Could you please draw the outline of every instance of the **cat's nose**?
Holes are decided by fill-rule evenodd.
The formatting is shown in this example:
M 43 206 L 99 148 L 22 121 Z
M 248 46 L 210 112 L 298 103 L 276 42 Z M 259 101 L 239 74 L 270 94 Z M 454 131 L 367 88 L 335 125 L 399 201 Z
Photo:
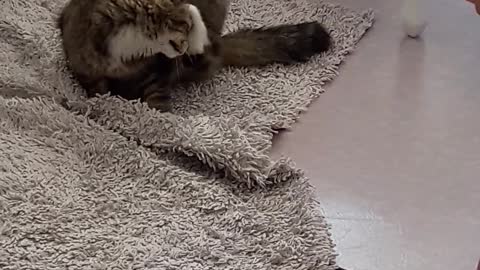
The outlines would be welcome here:
M 170 40 L 169 42 L 173 49 L 181 55 L 182 55 L 187 51 L 188 47 L 188 42 L 185 40 L 175 41 L 177 40 Z

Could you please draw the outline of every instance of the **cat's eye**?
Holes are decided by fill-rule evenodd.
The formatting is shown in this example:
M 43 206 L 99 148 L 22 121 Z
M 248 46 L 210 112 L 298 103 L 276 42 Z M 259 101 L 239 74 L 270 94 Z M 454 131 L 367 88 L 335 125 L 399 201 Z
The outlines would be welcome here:
M 186 21 L 178 20 L 171 20 L 170 25 L 171 29 L 176 30 L 174 31 L 185 32 L 185 31 L 187 32 L 191 30 L 191 24 L 187 23 Z

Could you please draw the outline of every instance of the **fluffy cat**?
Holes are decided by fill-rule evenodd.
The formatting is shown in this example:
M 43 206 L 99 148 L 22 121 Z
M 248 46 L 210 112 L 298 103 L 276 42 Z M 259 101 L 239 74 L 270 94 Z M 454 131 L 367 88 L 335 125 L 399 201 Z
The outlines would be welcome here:
M 170 110 L 170 88 L 177 83 L 209 79 L 218 69 L 227 66 L 259 66 L 275 63 L 291 64 L 308 60 L 311 56 L 329 49 L 331 42 L 330 36 L 323 26 L 316 22 L 310 22 L 252 29 L 244 29 L 225 35 L 221 34 L 228 8 L 229 0 L 70 0 L 62 12 L 58 21 L 64 50 L 70 69 L 79 82 L 87 91 L 88 96 L 110 92 L 128 99 L 140 98 L 151 107 L 164 111 Z

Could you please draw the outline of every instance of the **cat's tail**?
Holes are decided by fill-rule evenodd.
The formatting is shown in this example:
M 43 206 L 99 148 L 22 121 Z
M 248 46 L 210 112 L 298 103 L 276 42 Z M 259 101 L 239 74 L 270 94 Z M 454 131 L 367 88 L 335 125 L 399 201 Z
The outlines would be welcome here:
M 288 64 L 307 61 L 311 56 L 328 50 L 331 45 L 331 37 L 327 30 L 319 23 L 315 22 L 309 22 L 307 23 L 283 25 L 265 28 L 240 30 L 226 35 L 221 38 L 222 48 L 222 58 L 224 66 L 259 66 L 274 63 L 283 63 Z

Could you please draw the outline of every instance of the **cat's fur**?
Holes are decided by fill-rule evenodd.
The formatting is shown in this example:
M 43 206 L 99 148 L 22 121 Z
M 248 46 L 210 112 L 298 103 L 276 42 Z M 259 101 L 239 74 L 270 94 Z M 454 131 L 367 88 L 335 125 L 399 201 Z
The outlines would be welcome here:
M 225 66 L 260 66 L 277 62 L 287 64 L 306 61 L 315 54 L 328 50 L 331 42 L 328 32 L 317 22 L 312 22 L 255 29 L 244 29 L 222 36 L 221 34 L 228 7 L 228 0 L 71 0 L 64 9 L 58 21 L 65 53 L 71 70 L 89 96 L 111 92 L 128 99 L 140 98 L 145 101 L 152 107 L 165 111 L 169 109 L 170 87 L 176 83 L 208 79 L 219 69 Z

